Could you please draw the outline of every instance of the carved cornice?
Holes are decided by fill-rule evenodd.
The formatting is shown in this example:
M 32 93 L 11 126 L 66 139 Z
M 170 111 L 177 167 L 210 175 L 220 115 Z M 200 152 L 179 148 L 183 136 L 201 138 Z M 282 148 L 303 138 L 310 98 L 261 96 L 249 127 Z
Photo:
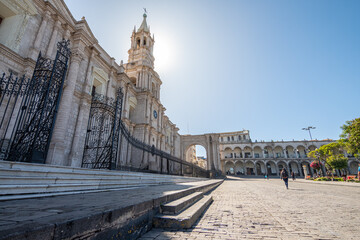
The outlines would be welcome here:
M 12 50 L 2 44 L 0 44 L 0 54 L 10 59 L 16 63 L 24 68 L 30 66 L 34 67 L 36 63 L 37 62 L 33 60 L 28 58 L 24 58 Z

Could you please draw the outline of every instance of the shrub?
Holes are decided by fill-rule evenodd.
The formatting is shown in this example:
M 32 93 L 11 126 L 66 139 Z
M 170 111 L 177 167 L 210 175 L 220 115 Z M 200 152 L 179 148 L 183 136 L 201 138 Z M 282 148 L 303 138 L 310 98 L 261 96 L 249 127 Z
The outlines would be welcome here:
M 336 177 L 332 180 L 335 181 L 343 181 L 345 180 L 341 177 Z
M 321 177 L 314 179 L 314 181 L 331 181 L 331 178 L 327 177 Z
M 360 183 L 360 180 L 353 179 L 350 179 L 346 181 L 349 182 Z

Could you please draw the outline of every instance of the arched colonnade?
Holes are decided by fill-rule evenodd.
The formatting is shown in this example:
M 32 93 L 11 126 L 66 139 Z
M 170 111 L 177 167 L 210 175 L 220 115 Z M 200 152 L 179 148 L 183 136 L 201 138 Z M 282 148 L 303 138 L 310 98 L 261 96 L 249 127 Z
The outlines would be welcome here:
M 313 169 L 309 167 L 311 162 L 310 160 L 299 160 L 301 161 L 293 160 L 283 160 L 279 161 L 267 160 L 226 160 L 224 166 L 225 173 L 229 174 L 240 175 L 250 175 L 259 176 L 263 175 L 274 176 L 279 176 L 280 171 L 285 167 L 289 173 L 294 172 L 296 176 L 302 177 L 305 175 L 304 171 L 306 171 L 306 174 L 312 176 L 314 173 Z
M 266 146 L 260 145 L 250 146 L 252 145 L 238 146 L 232 148 L 228 146 L 222 151 L 221 159 L 228 158 L 245 158 L 243 159 L 250 158 L 307 158 L 307 153 L 318 148 L 314 145 L 307 146 L 300 144 L 295 145 L 289 145 L 285 146 L 277 145 L 273 146 L 267 145 Z

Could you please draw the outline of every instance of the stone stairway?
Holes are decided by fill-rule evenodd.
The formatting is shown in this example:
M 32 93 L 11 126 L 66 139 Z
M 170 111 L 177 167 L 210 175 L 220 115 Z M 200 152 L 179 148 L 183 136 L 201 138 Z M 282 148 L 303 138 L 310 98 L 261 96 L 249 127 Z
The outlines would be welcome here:
M 199 178 L 157 174 L 136 172 L 120 171 L 102 170 L 79 168 L 59 166 L 43 164 L 39 164 L 16 162 L 0 161 L 0 201 L 8 200 L 29 198 L 62 195 L 114 190 L 114 189 L 135 188 L 139 187 L 200 181 L 209 180 L 205 178 Z
M 153 226 L 156 228 L 169 228 L 176 229 L 191 228 L 191 227 L 201 215 L 207 207 L 211 204 L 213 200 L 211 196 L 204 196 L 202 192 L 195 192 L 179 199 L 169 202 L 165 204 L 160 207 L 160 214 L 156 215 L 153 220 Z

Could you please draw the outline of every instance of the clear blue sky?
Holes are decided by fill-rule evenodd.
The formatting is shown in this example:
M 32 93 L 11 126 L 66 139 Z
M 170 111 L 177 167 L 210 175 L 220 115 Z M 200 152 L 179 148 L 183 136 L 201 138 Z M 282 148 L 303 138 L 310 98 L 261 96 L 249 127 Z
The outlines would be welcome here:
M 122 60 L 127 61 L 131 33 L 135 25 L 140 27 L 144 6 L 148 11 L 147 21 L 155 38 L 155 69 L 162 79 L 161 100 L 171 121 L 179 127 L 181 134 L 196 134 L 234 131 L 249 129 L 252 140 L 296 140 L 309 139 L 308 133 L 300 129 L 311 125 L 317 128 L 311 132 L 315 139 L 337 139 L 341 131 L 340 126 L 346 121 L 360 116 L 360 1 L 303 0 L 293 1 L 283 0 L 265 1 L 249 0 L 244 1 L 232 0 L 187 0 L 177 1 L 159 0 L 155 1 L 145 0 L 131 1 L 65 0 L 70 10 L 77 20 L 84 15 L 100 44 L 118 63 Z

